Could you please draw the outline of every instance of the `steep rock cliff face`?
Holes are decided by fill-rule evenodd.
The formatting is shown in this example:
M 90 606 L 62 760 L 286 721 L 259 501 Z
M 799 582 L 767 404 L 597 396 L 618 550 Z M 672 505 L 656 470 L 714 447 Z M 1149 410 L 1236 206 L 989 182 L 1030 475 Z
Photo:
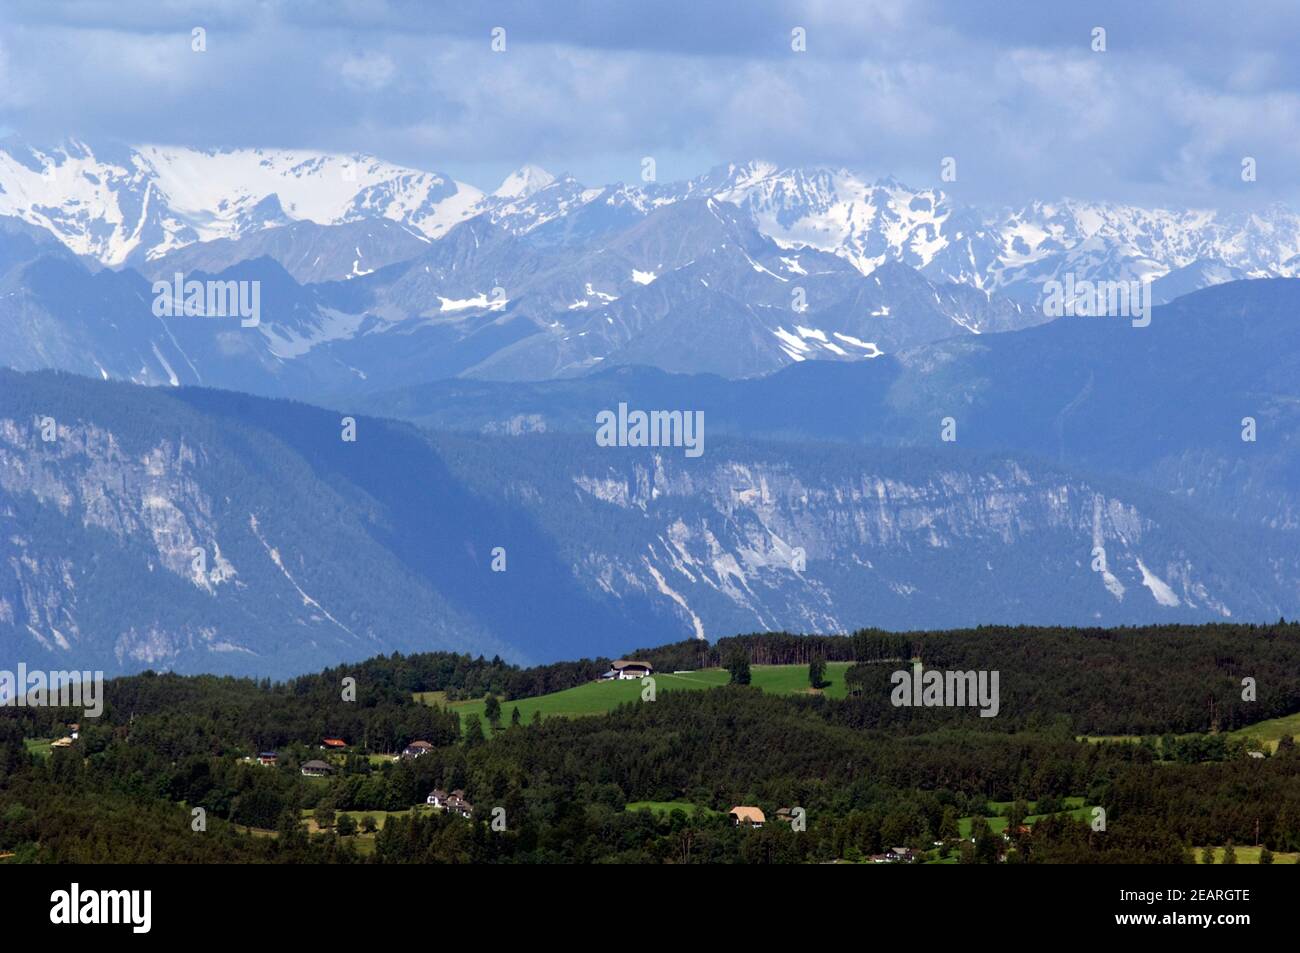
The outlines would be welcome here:
M 0 666 L 237 672 L 278 677 L 380 652 L 449 649 L 528 661 L 619 653 L 634 645 L 769 629 L 833 633 L 870 625 L 904 629 L 996 623 L 1095 624 L 1292 617 L 1300 600 L 1300 557 L 1285 535 L 1264 529 L 1225 529 L 1166 494 L 1008 454 L 710 438 L 697 459 L 678 449 L 604 448 L 587 435 L 537 432 L 511 436 L 431 434 L 406 424 L 359 416 L 355 442 L 341 440 L 339 413 L 214 390 L 165 391 L 59 375 L 0 372 Z
M 394 647 L 502 648 L 411 580 L 396 560 L 365 540 L 364 511 L 315 480 L 281 448 L 260 435 L 225 433 L 175 401 L 146 393 L 103 411 L 89 401 L 76 410 L 67 403 L 83 383 L 38 379 L 34 404 L 52 408 L 49 414 L 0 411 L 0 643 L 4 661 L 65 667 L 135 670 L 151 667 L 279 675 L 325 661 L 355 658 Z M 367 560 L 366 568 L 353 572 L 348 554 Z M 292 486 L 289 498 L 277 491 Z
M 17 522 L 20 512 L 33 505 L 49 510 L 48 520 L 62 524 L 65 544 L 52 553 L 51 537 L 18 531 L 8 535 L 2 544 L 18 598 L 2 595 L 4 619 L 23 628 L 42 648 L 71 652 L 86 646 L 82 620 L 97 615 L 82 590 L 94 591 L 96 564 L 103 555 L 96 540 L 128 546 L 144 571 L 166 578 L 160 592 L 181 581 L 212 597 L 223 586 L 243 587 L 237 570 L 222 551 L 212 499 L 195 478 L 199 463 L 193 446 L 162 441 L 142 455 L 126 454 L 111 432 L 95 425 L 48 425 L 46 441 L 39 422 L 0 418 L 0 495 L 6 502 L 2 517 Z M 241 651 L 240 643 L 223 640 L 212 626 L 188 620 L 166 630 L 154 621 L 123 625 L 112 640 L 112 654 L 121 663 L 164 664 L 188 647 L 205 646 L 210 652 Z M 83 538 L 80 545 L 66 545 L 70 536 Z M 14 612 L 17 602 L 26 611 Z
M 530 500 L 561 535 L 572 528 L 571 552 L 580 575 L 609 593 L 655 593 L 672 605 L 688 631 L 709 637 L 746 630 L 840 631 L 866 625 L 906 628 L 997 622 L 1107 624 L 1204 619 L 1273 619 L 1297 604 L 1298 567 L 1284 539 L 1222 534 L 1179 505 L 1151 491 L 1110 485 L 1048 465 L 966 455 L 803 446 L 796 452 L 763 445 L 725 443 L 694 462 L 670 451 L 650 457 L 625 450 L 602 466 L 588 453 L 570 467 L 522 454 L 531 469 L 512 486 L 520 499 Z

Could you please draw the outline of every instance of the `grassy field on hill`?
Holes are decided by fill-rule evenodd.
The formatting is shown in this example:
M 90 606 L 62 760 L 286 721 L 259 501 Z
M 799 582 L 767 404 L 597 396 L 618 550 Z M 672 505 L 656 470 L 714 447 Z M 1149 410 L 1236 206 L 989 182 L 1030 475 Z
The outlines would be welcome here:
M 523 723 L 531 722 L 534 712 L 540 712 L 541 717 L 574 717 L 603 714 L 626 702 L 639 701 L 643 689 L 640 680 L 592 682 L 543 696 L 501 702 L 503 726 L 509 724 L 513 707 L 518 707 Z M 783 694 L 810 693 L 807 665 L 756 665 L 751 667 L 752 685 L 765 691 Z M 729 675 L 725 669 L 705 669 L 691 672 L 656 674 L 655 693 L 678 690 L 698 690 L 722 686 L 728 683 Z M 851 662 L 828 662 L 825 678 L 829 684 L 820 691 L 828 697 L 841 698 L 845 696 L 844 674 Z M 491 731 L 484 718 L 484 699 L 449 703 L 448 707 L 462 715 L 475 714 L 483 721 L 484 731 Z M 416 699 L 432 704 L 445 703 L 439 693 L 418 693 Z
M 423 813 L 434 810 L 420 803 L 412 808 L 398 811 L 372 810 L 352 810 L 335 812 L 337 817 L 347 814 L 357 825 L 356 833 L 347 837 L 340 837 L 340 841 L 350 842 L 360 855 L 367 856 L 374 853 L 376 833 L 363 833 L 360 828 L 363 817 L 369 816 L 375 819 L 377 830 L 382 830 L 390 817 L 406 817 L 414 813 Z M 322 830 L 315 820 L 314 811 L 310 809 L 302 809 L 300 813 L 301 818 L 309 834 L 321 834 Z
M 1259 864 L 1262 848 L 1257 846 L 1234 846 L 1234 851 L 1238 864 Z M 1300 853 L 1274 852 L 1274 864 L 1294 864 L 1300 861 Z M 1224 848 L 1217 846 L 1214 850 L 1214 863 L 1223 864 Z M 1194 851 L 1196 864 L 1202 863 L 1202 857 L 1203 847 L 1196 847 Z
M 1300 712 L 1277 718 L 1269 719 L 1226 733 L 1227 738 L 1238 740 L 1253 740 L 1261 743 L 1266 750 L 1275 752 L 1281 738 L 1286 736 L 1300 737 Z M 1081 740 L 1098 743 L 1139 743 L 1142 737 L 1134 735 L 1113 735 L 1111 736 L 1081 736 Z
M 1230 737 L 1238 739 L 1252 739 L 1262 742 L 1270 752 L 1275 752 L 1280 739 L 1285 736 L 1300 737 L 1300 712 L 1289 715 L 1259 722 L 1229 733 Z
M 626 803 L 625 811 L 647 810 L 659 817 L 669 816 L 674 810 L 680 810 L 689 816 L 695 816 L 718 815 L 720 812 L 685 801 L 656 802 L 652 800 Z
M 996 834 L 1002 834 L 1008 827 L 1008 819 L 1002 812 L 1007 810 L 1012 806 L 1012 802 L 989 802 L 989 811 L 997 812 L 985 816 L 991 831 Z M 1068 809 L 1064 813 L 1077 819 L 1091 820 L 1092 807 L 1086 805 L 1084 797 L 1068 797 L 1063 799 Z M 961 838 L 970 838 L 974 818 L 971 816 L 958 819 L 958 831 Z M 1039 820 L 1049 815 L 1032 813 L 1035 809 L 1037 802 L 1029 801 L 1027 805 L 1031 813 L 1026 816 L 1024 820 L 1025 825 L 1030 827 Z
M 421 812 L 434 810 L 425 805 L 421 804 L 414 807 L 398 811 L 372 810 L 341 810 L 336 812 L 336 818 L 347 814 L 359 827 L 364 817 L 369 816 L 375 818 L 377 830 L 382 830 L 388 818 L 409 816 L 413 812 Z M 320 833 L 321 829 L 316 822 L 313 809 L 300 809 L 300 815 L 307 828 L 308 832 L 313 834 Z

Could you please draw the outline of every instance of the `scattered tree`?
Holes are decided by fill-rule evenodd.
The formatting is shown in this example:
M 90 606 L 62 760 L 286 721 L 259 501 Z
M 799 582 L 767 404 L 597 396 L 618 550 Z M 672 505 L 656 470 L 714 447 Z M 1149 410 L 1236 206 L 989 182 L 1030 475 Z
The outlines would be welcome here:
M 730 676 L 730 684 L 739 685 L 749 685 L 751 681 L 751 675 L 749 658 L 744 649 L 738 647 L 731 655 L 727 665 Z
M 484 743 L 485 738 L 480 719 L 477 715 L 471 713 L 466 716 L 465 723 L 464 744 L 468 747 L 475 747 Z
M 812 659 L 809 666 L 809 680 L 810 686 L 814 689 L 821 689 L 826 685 L 825 677 L 826 664 L 824 658 L 820 655 L 815 655 Z
M 959 837 L 959 820 L 956 810 L 951 806 L 946 806 L 943 811 L 940 823 L 939 832 L 939 837 L 945 841 L 945 842 Z
M 990 864 L 996 863 L 1002 839 L 992 831 L 985 817 L 977 816 L 973 819 L 971 831 L 975 841 L 974 845 L 975 863 Z

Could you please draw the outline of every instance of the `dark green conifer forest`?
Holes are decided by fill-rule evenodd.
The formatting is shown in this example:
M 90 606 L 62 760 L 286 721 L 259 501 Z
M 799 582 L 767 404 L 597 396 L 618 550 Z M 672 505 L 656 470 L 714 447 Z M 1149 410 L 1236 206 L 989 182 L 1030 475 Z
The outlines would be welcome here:
M 522 669 L 500 661 L 444 653 L 384 656 L 285 682 L 149 673 L 108 681 L 104 714 L 96 720 L 68 708 L 0 708 L 0 851 L 5 862 L 267 863 L 616 862 L 650 863 L 862 861 L 901 846 L 919 861 L 983 863 L 1181 863 L 1208 845 L 1257 845 L 1274 855 L 1300 851 L 1300 750 L 1283 730 L 1274 749 L 1237 730 L 1300 712 L 1300 625 L 1271 626 L 1226 625 L 1113 630 L 993 628 L 903 635 L 867 630 L 840 638 L 768 634 L 635 650 L 624 657 L 650 660 L 658 672 L 730 668 L 733 683 L 705 690 L 665 692 L 588 717 L 523 720 L 511 715 L 512 701 L 589 683 L 609 665 L 603 658 Z M 999 671 L 1001 694 L 999 716 L 982 719 L 972 707 L 897 707 L 890 701 L 890 675 L 919 661 L 927 669 Z M 752 665 L 799 664 L 801 677 L 822 660 L 846 663 L 847 697 L 836 700 L 812 688 L 784 696 L 743 682 Z M 454 701 L 493 698 L 498 726 L 461 724 Z M 423 807 L 432 789 L 461 791 L 474 808 L 468 818 Z M 757 805 L 768 817 L 761 829 L 735 827 L 726 814 L 735 805 Z M 302 776 L 301 764 L 325 757 L 335 769 L 323 779 Z M 775 817 L 779 808 L 805 810 L 806 830 Z M 415 739 L 433 746 L 418 758 L 396 756 Z M 65 748 L 48 746 L 78 721 L 79 737 Z M 326 736 L 348 743 L 342 754 L 319 749 Z M 278 764 L 262 767 L 254 756 L 273 749 Z M 355 701 L 345 701 L 340 685 L 355 678 Z M 1247 701 L 1242 679 L 1254 679 L 1255 699 Z

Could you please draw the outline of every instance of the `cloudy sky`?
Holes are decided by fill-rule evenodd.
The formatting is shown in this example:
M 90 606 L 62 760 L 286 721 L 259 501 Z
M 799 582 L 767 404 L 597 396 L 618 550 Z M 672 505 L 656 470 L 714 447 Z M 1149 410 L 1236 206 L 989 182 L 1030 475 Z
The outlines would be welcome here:
M 371 153 L 492 189 L 513 168 L 529 161 L 593 184 L 638 178 L 642 156 L 655 156 L 660 181 L 688 177 L 724 161 L 765 158 L 782 163 L 844 166 L 916 184 L 938 184 L 942 157 L 957 158 L 957 181 L 943 186 L 969 202 L 999 203 L 1071 196 L 1155 204 L 1252 205 L 1300 199 L 1300 5 L 1292 2 L 982 2 L 978 0 L 536 0 L 532 2 L 405 2 L 401 0 L 163 0 L 159 2 L 6 0 L 0 6 L 0 130 L 43 145 L 69 137 L 208 146 L 277 146 Z M 1240 180 L 1245 155 L 1257 160 L 1258 181 Z M 206 52 L 191 51 L 193 29 L 206 30 Z M 1106 52 L 1092 50 L 1094 27 L 1106 29 Z M 505 29 L 505 51 L 492 51 L 492 30 Z M 796 27 L 806 34 L 806 51 L 791 49 Z

